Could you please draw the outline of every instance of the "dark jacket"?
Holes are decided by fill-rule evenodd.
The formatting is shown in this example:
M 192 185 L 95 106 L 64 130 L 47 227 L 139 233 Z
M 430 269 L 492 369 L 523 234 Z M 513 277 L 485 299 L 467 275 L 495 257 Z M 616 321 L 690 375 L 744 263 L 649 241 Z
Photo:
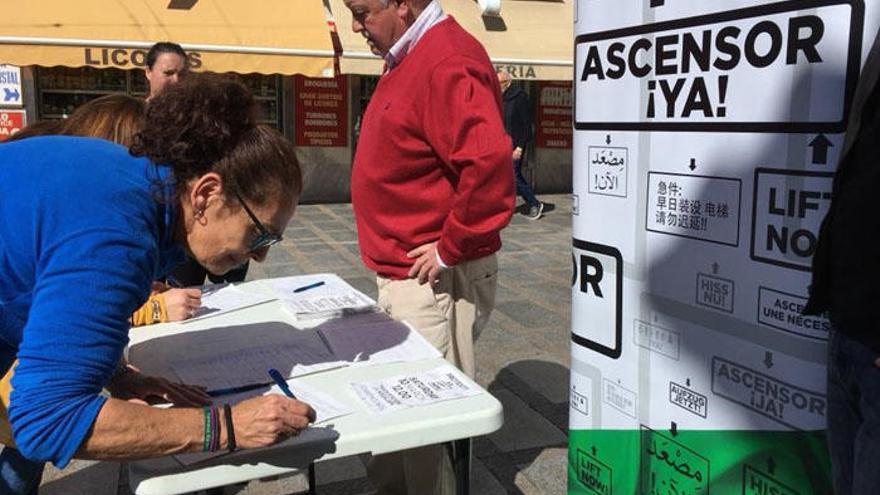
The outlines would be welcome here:
M 525 149 L 527 144 L 532 140 L 532 109 L 527 95 L 521 88 L 515 85 L 511 85 L 503 94 L 503 116 L 504 126 L 506 131 L 512 140 L 514 148 L 518 147 Z
M 812 280 L 809 300 L 803 312 L 807 314 L 818 314 L 828 310 L 831 319 L 837 329 L 880 351 L 880 317 L 875 307 L 880 301 L 880 256 L 876 248 L 880 233 L 880 215 L 877 211 L 877 195 L 880 190 L 880 125 L 880 37 L 877 37 L 865 63 L 854 97 L 847 128 L 847 134 L 834 180 L 830 208 L 821 226 L 817 248 L 812 261 Z

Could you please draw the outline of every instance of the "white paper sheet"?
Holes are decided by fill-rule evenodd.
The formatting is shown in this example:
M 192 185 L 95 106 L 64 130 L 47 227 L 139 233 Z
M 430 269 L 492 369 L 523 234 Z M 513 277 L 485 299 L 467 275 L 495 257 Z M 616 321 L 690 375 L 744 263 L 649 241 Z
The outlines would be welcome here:
M 308 403 L 316 412 L 316 417 L 315 426 L 324 424 L 329 421 L 336 418 L 352 414 L 354 411 L 350 406 L 337 400 L 329 395 L 312 386 L 308 385 L 301 380 L 292 379 L 287 381 L 288 385 L 291 390 L 300 401 Z M 276 385 L 272 387 L 268 393 L 284 394 Z
M 220 288 L 214 288 L 211 286 L 206 286 L 203 290 L 200 307 L 192 318 L 186 319 L 183 323 L 190 322 L 204 318 L 210 317 L 251 306 L 274 300 L 275 298 L 268 296 L 243 291 L 232 285 L 227 285 Z
M 375 301 L 352 287 L 336 275 L 327 273 L 311 275 L 279 278 L 271 280 L 270 285 L 277 296 L 281 300 L 286 311 L 299 319 L 311 319 L 331 317 L 360 312 L 366 312 L 375 310 Z
M 425 372 L 400 375 L 385 379 L 365 382 L 351 382 L 350 385 L 355 394 L 366 406 L 372 412 L 378 414 L 385 414 L 402 408 L 420 406 L 479 394 L 481 390 L 459 378 L 461 373 L 450 366 L 442 366 Z

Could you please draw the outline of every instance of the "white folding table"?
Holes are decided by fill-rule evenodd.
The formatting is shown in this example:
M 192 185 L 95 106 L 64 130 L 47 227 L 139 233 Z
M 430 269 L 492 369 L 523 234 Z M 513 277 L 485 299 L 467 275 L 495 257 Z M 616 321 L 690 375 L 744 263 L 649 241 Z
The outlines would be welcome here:
M 349 405 L 354 413 L 305 430 L 298 436 L 271 447 L 241 451 L 187 466 L 171 456 L 129 463 L 130 490 L 138 495 L 171 495 L 207 489 L 305 470 L 312 463 L 363 453 L 382 454 L 432 444 L 451 442 L 458 494 L 469 494 L 470 438 L 498 430 L 504 421 L 502 407 L 498 400 L 481 388 L 478 395 L 422 406 L 402 409 L 381 415 L 372 414 L 351 392 L 349 383 L 353 381 L 369 381 L 407 373 L 427 371 L 448 363 L 440 357 L 415 361 L 337 368 L 297 378 L 303 382 Z M 299 328 L 310 326 L 289 315 L 278 300 L 187 323 L 162 324 L 131 329 L 130 357 L 131 363 L 148 373 L 168 376 L 167 362 L 162 355 L 162 339 L 178 342 L 172 338 L 183 333 L 198 332 L 198 339 L 211 339 L 211 330 L 270 322 L 280 322 Z M 270 290 L 265 280 L 239 285 L 243 290 L 266 293 Z M 149 353 L 138 352 L 138 345 L 149 341 Z M 456 370 L 460 380 L 477 386 L 468 377 Z

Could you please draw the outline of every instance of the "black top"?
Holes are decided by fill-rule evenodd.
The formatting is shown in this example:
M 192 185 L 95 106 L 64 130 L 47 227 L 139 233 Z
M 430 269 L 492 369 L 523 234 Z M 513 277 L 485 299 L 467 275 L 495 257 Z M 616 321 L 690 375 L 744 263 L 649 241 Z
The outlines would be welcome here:
M 514 148 L 518 147 L 525 149 L 526 145 L 532 140 L 532 121 L 531 108 L 528 97 L 520 87 L 512 85 L 503 93 L 503 118 L 505 130 L 512 139 Z
M 813 261 L 813 280 L 810 290 L 810 300 L 804 312 L 815 314 L 827 310 L 836 329 L 880 351 L 880 311 L 880 253 L 876 242 L 880 236 L 880 215 L 877 209 L 877 197 L 880 193 L 880 93 L 880 86 L 875 85 L 861 110 L 861 126 L 852 147 L 838 167 L 833 186 L 831 206 L 820 231 L 819 243 Z

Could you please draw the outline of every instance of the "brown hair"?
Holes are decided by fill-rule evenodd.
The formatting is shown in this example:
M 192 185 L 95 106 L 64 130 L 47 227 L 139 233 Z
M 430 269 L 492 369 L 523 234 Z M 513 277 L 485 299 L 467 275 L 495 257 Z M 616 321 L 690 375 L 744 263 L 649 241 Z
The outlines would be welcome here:
M 218 173 L 226 186 L 224 190 L 228 201 L 235 192 L 257 205 L 264 205 L 270 199 L 288 200 L 297 197 L 302 187 L 300 172 L 294 154 L 293 146 L 276 131 L 255 125 L 255 102 L 249 90 L 243 85 L 227 77 L 211 73 L 197 73 L 164 90 L 147 104 L 142 131 L 136 134 L 131 150 L 132 154 L 146 157 L 155 163 L 170 165 L 173 170 L 178 195 L 184 194 L 190 180 L 212 171 Z
M 260 125 L 244 133 L 235 147 L 211 168 L 224 179 L 226 198 L 231 198 L 235 192 L 259 205 L 264 205 L 269 198 L 277 198 L 283 200 L 291 200 L 298 197 L 302 190 L 302 181 L 300 168 L 296 159 L 294 145 L 275 129 L 264 125 Z
M 140 129 L 145 107 L 144 102 L 137 98 L 122 94 L 114 94 L 97 98 L 81 105 L 60 125 L 60 129 L 57 133 L 63 135 L 86 136 L 95 137 L 109 140 L 127 147 L 132 145 L 136 132 Z
M 18 131 L 7 138 L 4 142 L 7 143 L 31 137 L 57 134 L 62 123 L 60 121 L 52 120 L 43 120 L 28 125 Z

